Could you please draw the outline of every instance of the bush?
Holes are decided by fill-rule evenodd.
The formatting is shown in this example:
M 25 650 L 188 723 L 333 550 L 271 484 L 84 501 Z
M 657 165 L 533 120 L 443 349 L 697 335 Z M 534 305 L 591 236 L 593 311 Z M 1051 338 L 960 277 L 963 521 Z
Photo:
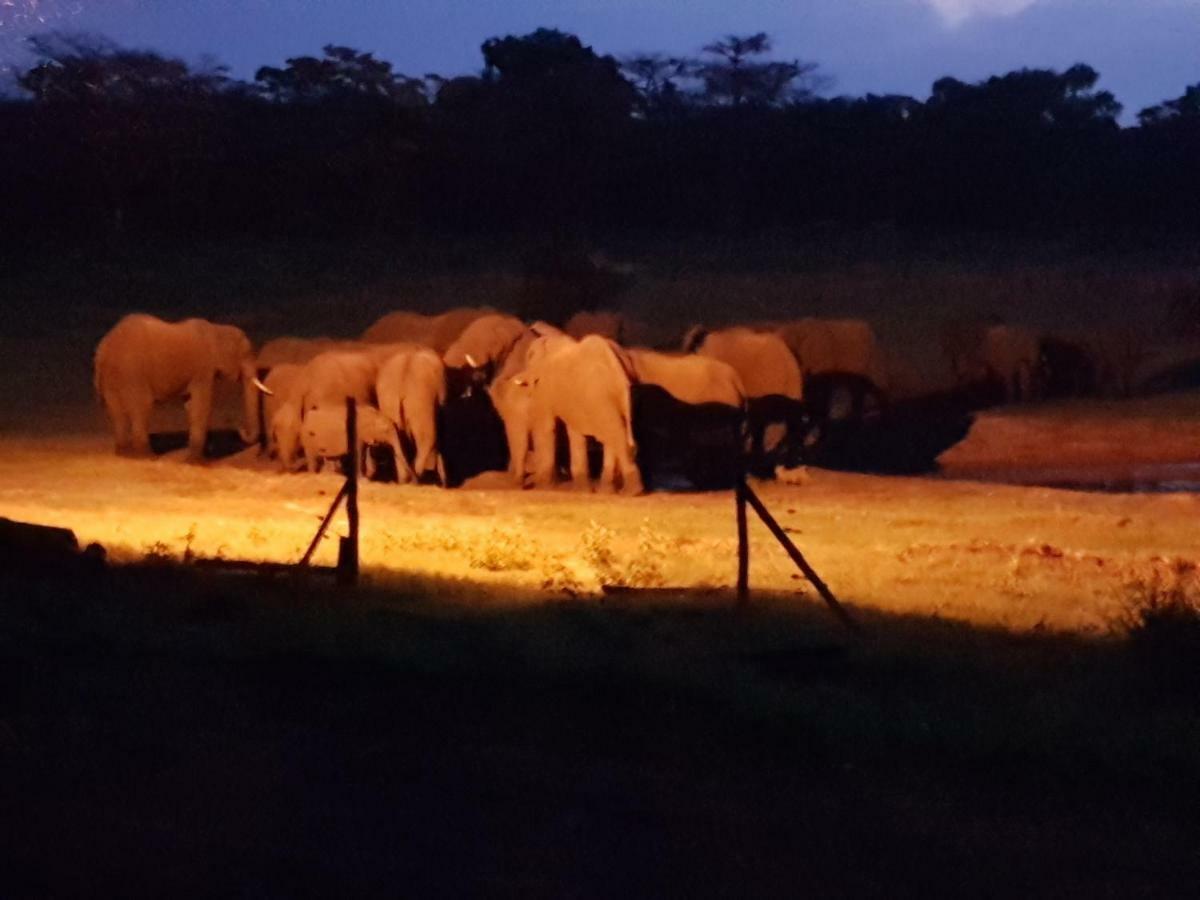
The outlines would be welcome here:
M 1122 624 L 1135 657 L 1153 677 L 1156 688 L 1171 692 L 1182 691 L 1193 695 L 1200 690 L 1200 569 L 1194 561 L 1179 558 L 1163 561 L 1153 569 L 1149 576 L 1136 579 L 1126 585 L 1127 604 Z

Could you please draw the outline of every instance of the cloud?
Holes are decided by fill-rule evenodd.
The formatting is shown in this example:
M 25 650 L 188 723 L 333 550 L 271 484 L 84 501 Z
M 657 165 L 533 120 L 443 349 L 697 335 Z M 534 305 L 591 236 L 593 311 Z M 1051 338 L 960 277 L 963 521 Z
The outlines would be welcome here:
M 1035 4 L 1038 0 L 925 0 L 938 14 L 946 25 L 953 28 L 963 24 L 970 19 L 978 17 L 1005 17 L 1017 15 Z

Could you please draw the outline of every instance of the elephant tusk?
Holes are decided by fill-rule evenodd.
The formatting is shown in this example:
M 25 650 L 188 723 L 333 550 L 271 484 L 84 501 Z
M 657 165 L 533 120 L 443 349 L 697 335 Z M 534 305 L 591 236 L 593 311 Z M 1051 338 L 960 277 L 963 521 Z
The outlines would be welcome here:
M 274 396 L 274 391 L 266 386 L 256 375 L 252 380 L 255 387 L 263 393 L 270 396 Z
M 479 365 L 471 354 L 467 353 L 466 352 L 465 356 L 467 363 L 473 368 L 479 368 Z

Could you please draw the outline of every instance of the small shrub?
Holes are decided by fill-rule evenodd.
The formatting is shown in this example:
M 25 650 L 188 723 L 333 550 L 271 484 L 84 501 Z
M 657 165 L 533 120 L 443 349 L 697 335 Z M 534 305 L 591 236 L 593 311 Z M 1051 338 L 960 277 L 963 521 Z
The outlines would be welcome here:
M 164 565 L 174 563 L 176 560 L 168 544 L 160 540 L 143 546 L 143 561 L 148 564 L 155 565 Z
M 1194 561 L 1174 558 L 1155 566 L 1149 575 L 1136 578 L 1125 585 L 1125 608 L 1120 624 L 1125 632 L 1135 655 L 1156 678 L 1157 687 L 1170 691 L 1184 690 L 1192 693 L 1200 688 L 1200 570 Z
M 665 581 L 662 569 L 662 565 L 667 556 L 672 544 L 671 539 L 652 529 L 648 520 L 644 520 L 639 530 L 637 550 L 628 567 L 628 585 L 636 587 L 661 587 Z
M 594 572 L 600 584 L 617 587 L 659 587 L 665 582 L 661 566 L 674 544 L 669 537 L 653 530 L 646 519 L 639 529 L 637 549 L 632 557 L 626 561 L 613 549 L 614 531 L 593 520 L 581 538 L 584 559 Z
M 192 523 L 189 527 L 186 533 L 178 538 L 184 542 L 184 550 L 182 558 L 185 563 L 190 562 L 194 559 L 195 555 L 193 549 L 193 544 L 195 540 L 197 527 L 196 523 Z
M 542 560 L 543 589 L 564 593 L 572 597 L 576 597 L 583 592 L 584 587 L 577 577 L 574 571 L 565 564 L 560 557 L 547 557 Z
M 582 549 L 584 560 L 594 572 L 599 582 L 603 585 L 624 586 L 626 582 L 621 574 L 618 557 L 612 547 L 612 542 L 615 536 L 612 530 L 592 519 L 581 537 Z
M 529 539 L 515 529 L 507 531 L 495 527 L 483 541 L 473 544 L 470 551 L 469 567 L 491 571 L 526 571 L 532 568 L 535 560 L 534 554 L 529 545 Z

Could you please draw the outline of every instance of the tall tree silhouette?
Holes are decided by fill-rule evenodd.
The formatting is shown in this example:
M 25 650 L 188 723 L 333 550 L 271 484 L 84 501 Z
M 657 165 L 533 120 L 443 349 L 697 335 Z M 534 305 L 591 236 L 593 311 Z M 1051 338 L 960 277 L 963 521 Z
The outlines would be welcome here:
M 627 56 L 620 65 L 638 93 L 637 110 L 644 117 L 676 113 L 684 109 L 689 100 L 686 88 L 687 81 L 694 76 L 695 61 L 687 58 L 666 56 L 656 53 Z
M 392 63 L 376 59 L 372 53 L 330 44 L 323 47 L 323 58 L 304 56 L 289 58 L 283 68 L 264 66 L 256 71 L 255 79 L 264 97 L 277 102 L 319 102 L 370 99 L 390 102 L 405 106 L 418 107 L 426 104 L 425 83 L 420 79 L 412 78 L 393 72 Z
M 1114 129 L 1122 107 L 1110 92 L 1094 90 L 1100 75 L 1089 66 L 1081 62 L 1060 73 L 1047 69 L 1023 69 L 990 78 L 976 84 L 967 84 L 951 77 L 943 78 L 934 83 L 927 106 L 941 117 L 975 125 L 987 124 L 994 127 L 1018 130 L 1101 126 Z
M 818 86 L 816 75 L 817 64 L 811 62 L 768 60 L 760 58 L 772 50 L 770 38 L 764 31 L 748 36 L 728 35 L 703 47 L 704 56 L 694 64 L 694 73 L 703 83 L 703 97 L 710 104 L 737 108 L 744 106 L 770 107 L 809 98 Z
M 1151 126 L 1178 119 L 1200 121 L 1200 83 L 1186 87 L 1184 94 L 1177 98 L 1141 110 L 1138 115 L 1139 121 L 1143 126 Z
M 490 132 L 484 137 L 504 171 L 494 174 L 507 179 L 518 194 L 509 198 L 510 211 L 525 210 L 530 224 L 556 231 L 582 221 L 606 169 L 605 160 L 610 148 L 629 128 L 636 95 L 613 56 L 600 55 L 573 35 L 545 27 L 526 35 L 491 38 L 481 46 L 485 67 L 482 80 L 491 88 L 488 107 L 480 111 Z

